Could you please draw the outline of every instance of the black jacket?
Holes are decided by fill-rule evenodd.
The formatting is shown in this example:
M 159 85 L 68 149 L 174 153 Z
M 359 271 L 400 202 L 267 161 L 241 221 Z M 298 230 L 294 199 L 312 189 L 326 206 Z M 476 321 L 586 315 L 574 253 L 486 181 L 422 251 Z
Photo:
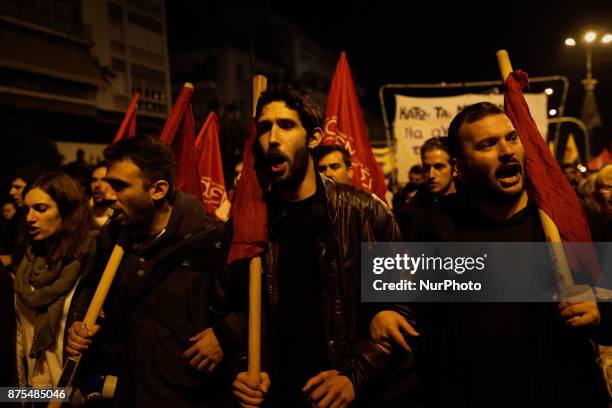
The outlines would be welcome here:
M 81 319 L 114 245 L 117 240 L 126 251 L 104 306 L 104 316 L 101 333 L 82 363 L 81 379 L 93 372 L 116 375 L 118 380 L 113 406 L 170 406 L 175 407 L 202 406 L 213 401 L 219 390 L 217 378 L 196 370 L 182 355 L 192 344 L 189 338 L 214 324 L 222 316 L 221 307 L 224 295 L 220 286 L 224 262 L 223 236 L 216 224 L 207 217 L 201 204 L 190 195 L 178 192 L 165 232 L 146 245 L 140 244 L 112 223 L 102 230 L 98 244 L 97 278 L 88 280 L 87 288 L 79 291 L 80 298 L 85 300 L 71 316 Z
M 329 360 L 333 369 L 337 369 L 351 380 L 358 397 L 368 385 L 396 366 L 399 361 L 398 354 L 387 355 L 380 351 L 369 337 L 368 324 L 376 311 L 392 307 L 360 303 L 361 272 L 360 267 L 361 242 L 384 242 L 401 241 L 399 230 L 390 209 L 370 193 L 347 185 L 334 183 L 331 179 L 317 177 L 318 188 L 324 189 L 326 206 L 326 221 L 318 240 L 318 255 L 321 266 L 321 281 L 325 283 L 322 298 L 321 316 Z M 273 334 L 279 318 L 278 302 L 278 275 L 277 264 L 280 244 L 271 233 L 271 240 L 263 260 L 264 322 L 264 336 Z M 273 210 L 270 215 L 270 230 L 274 231 L 274 223 L 284 215 Z M 265 350 L 269 341 L 263 340 L 264 360 L 262 364 L 266 366 L 265 356 L 275 351 Z M 244 301 L 247 297 L 244 291 L 246 284 L 235 283 L 242 288 L 243 295 L 235 297 Z M 248 276 L 244 269 L 233 274 L 242 277 Z M 236 326 L 235 330 L 244 335 L 244 327 Z M 407 310 L 401 310 L 407 318 Z M 243 312 L 247 304 L 242 303 Z
M 602 323 L 596 328 L 571 329 L 559 316 L 558 303 L 421 303 L 415 306 L 422 342 L 415 352 L 416 361 L 422 375 L 427 406 L 442 407 L 607 407 L 605 390 L 590 337 L 610 342 L 610 304 L 600 304 Z M 472 207 L 466 194 L 457 194 L 445 198 L 438 209 L 429 210 L 413 223 L 411 240 L 427 242 L 540 242 L 545 240 L 537 209 L 532 203 L 501 224 L 485 217 Z
M 409 229 L 413 219 L 418 218 L 427 208 L 437 208 L 441 197 L 430 194 L 425 185 L 426 184 L 422 184 L 415 195 L 410 202 L 406 203 L 399 200 L 398 205 L 394 206 L 393 211 L 399 228 L 403 238 L 408 237 L 410 229 Z

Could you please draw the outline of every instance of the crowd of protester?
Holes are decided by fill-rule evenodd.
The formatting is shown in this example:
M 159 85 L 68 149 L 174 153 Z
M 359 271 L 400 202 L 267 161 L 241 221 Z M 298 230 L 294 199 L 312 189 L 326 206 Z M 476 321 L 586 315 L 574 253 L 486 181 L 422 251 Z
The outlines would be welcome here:
M 535 208 L 526 193 L 525 154 L 515 129 L 500 107 L 485 103 L 468 106 L 452 120 L 448 136 L 429 139 L 420 148 L 421 164 L 411 167 L 406 185 L 398 189 L 390 206 L 371 194 L 347 185 L 352 175 L 351 155 L 340 145 L 319 145 L 323 136 L 321 116 L 313 100 L 282 84 L 263 93 L 256 108 L 257 152 L 264 162 L 263 171 L 271 184 L 266 196 L 269 242 L 264 250 L 262 368 L 259 380 L 249 377 L 246 370 L 248 267 L 243 261 L 226 266 L 233 219 L 226 222 L 206 213 L 200 201 L 174 187 L 176 162 L 168 147 L 155 138 L 139 136 L 114 143 L 104 151 L 105 160 L 92 167 L 79 160 L 59 172 L 46 172 L 34 165 L 15 170 L 9 193 L 11 200 L 3 203 L 0 230 L 0 320 L 5 325 L 0 346 L 0 386 L 51 387 L 58 383 L 66 357 L 83 354 L 82 364 L 74 382 L 73 406 L 215 406 L 420 407 L 606 407 L 610 400 L 595 346 L 612 342 L 611 305 L 600 300 L 553 303 L 369 304 L 360 302 L 360 242 L 546 241 Z M 594 243 L 612 241 L 612 164 L 593 171 L 568 163 L 561 168 L 582 202 Z M 126 251 L 97 325 L 87 328 L 83 323 L 85 313 L 115 243 Z M 242 163 L 236 169 L 235 180 L 239 180 Z

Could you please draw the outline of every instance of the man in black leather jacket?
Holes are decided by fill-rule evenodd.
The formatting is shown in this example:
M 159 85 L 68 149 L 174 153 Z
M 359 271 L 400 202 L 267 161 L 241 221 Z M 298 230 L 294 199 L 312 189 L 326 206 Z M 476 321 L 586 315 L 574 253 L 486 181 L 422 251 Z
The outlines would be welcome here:
M 322 120 L 317 105 L 309 98 L 284 85 L 271 88 L 261 95 L 256 109 L 257 138 L 254 153 L 263 159 L 272 187 L 267 198 L 269 213 L 269 245 L 264 258 L 263 277 L 264 331 L 263 371 L 259 384 L 250 382 L 245 372 L 240 373 L 234 382 L 234 393 L 242 406 L 257 406 L 265 402 L 267 406 L 334 406 L 344 407 L 355 401 L 371 407 L 377 400 L 371 396 L 371 383 L 392 367 L 399 357 L 395 352 L 387 353 L 368 338 L 368 325 L 373 316 L 382 309 L 360 303 L 360 260 L 361 242 L 384 241 L 400 241 L 400 234 L 391 212 L 383 203 L 368 192 L 334 182 L 317 174 L 309 149 L 316 147 L 322 138 Z

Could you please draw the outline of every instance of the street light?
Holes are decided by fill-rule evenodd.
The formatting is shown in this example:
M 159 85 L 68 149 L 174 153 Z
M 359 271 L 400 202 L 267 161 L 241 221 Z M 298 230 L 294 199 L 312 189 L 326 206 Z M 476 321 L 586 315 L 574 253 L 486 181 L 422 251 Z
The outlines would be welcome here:
M 546 88 L 544 91 L 546 95 L 550 96 L 551 95 L 555 92 L 554 91 L 552 88 Z
M 589 31 L 584 34 L 583 38 L 586 45 L 586 79 L 592 79 L 592 47 L 593 43 L 597 40 L 598 34 L 594 31 Z M 569 37 L 564 40 L 565 45 L 570 47 L 574 47 L 578 44 L 575 39 L 571 37 Z M 601 37 L 601 43 L 608 44 L 612 42 L 612 34 L 607 33 Z
M 593 78 L 592 71 L 592 49 L 601 32 L 591 31 L 587 31 L 583 37 L 586 54 L 586 78 L 582 80 L 585 92 L 585 99 L 583 105 L 581 117 L 589 129 L 596 127 L 601 125 L 601 119 L 597 107 L 595 99 L 594 92 L 597 80 Z M 601 44 L 608 44 L 612 42 L 612 34 L 606 33 L 601 36 Z M 569 47 L 574 47 L 578 44 L 574 38 L 566 38 L 565 45 Z
M 590 31 L 585 34 L 584 38 L 587 43 L 592 43 L 597 38 L 597 34 L 594 32 Z

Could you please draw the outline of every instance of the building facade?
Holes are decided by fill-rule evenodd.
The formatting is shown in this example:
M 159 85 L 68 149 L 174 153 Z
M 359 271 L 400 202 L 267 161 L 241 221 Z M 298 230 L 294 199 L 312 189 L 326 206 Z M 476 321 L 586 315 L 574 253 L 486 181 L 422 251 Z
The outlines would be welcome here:
M 0 2 L 0 83 L 0 116 L 12 120 L 11 138 L 44 138 L 58 142 L 60 147 L 62 141 L 105 144 L 111 142 L 135 91 L 142 93 L 137 112 L 138 132 L 158 133 L 171 107 L 169 66 L 166 29 L 165 2 L 160 0 L 23 0 Z

